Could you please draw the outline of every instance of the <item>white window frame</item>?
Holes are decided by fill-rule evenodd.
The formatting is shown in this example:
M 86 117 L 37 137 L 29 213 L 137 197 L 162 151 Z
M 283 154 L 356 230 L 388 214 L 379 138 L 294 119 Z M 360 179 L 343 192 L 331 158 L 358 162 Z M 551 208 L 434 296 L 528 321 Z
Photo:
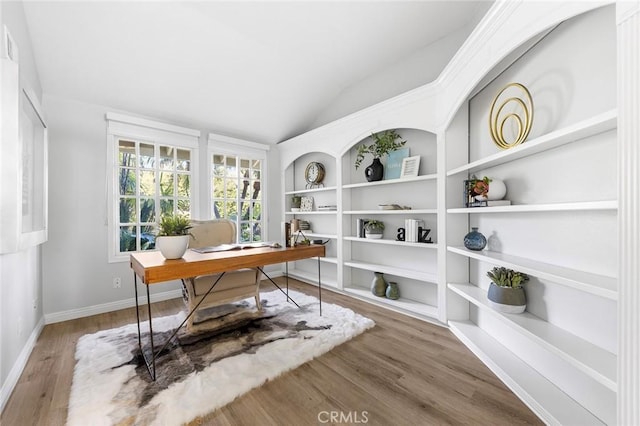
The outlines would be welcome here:
M 268 152 L 271 147 L 268 145 L 211 133 L 209 133 L 208 139 L 207 162 L 207 188 L 208 210 L 207 214 L 209 218 L 214 218 L 213 213 L 214 209 L 213 190 L 213 163 L 212 159 L 214 154 L 222 154 L 261 160 L 262 164 L 261 177 L 261 219 L 262 225 L 261 229 L 263 241 L 269 241 L 268 228 L 268 197 L 269 197 L 267 172 L 268 168 Z M 236 241 L 240 240 L 241 227 L 236 225 Z
M 107 124 L 107 204 L 108 211 L 107 216 L 109 263 L 129 261 L 129 254 L 134 252 L 119 253 L 118 236 L 119 232 L 118 173 L 119 166 L 118 160 L 119 139 L 130 139 L 137 142 L 169 146 L 191 150 L 190 165 L 191 169 L 190 190 L 190 199 L 191 217 L 197 217 L 199 210 L 198 200 L 199 188 L 199 145 L 200 131 L 118 113 L 108 112 L 106 116 Z

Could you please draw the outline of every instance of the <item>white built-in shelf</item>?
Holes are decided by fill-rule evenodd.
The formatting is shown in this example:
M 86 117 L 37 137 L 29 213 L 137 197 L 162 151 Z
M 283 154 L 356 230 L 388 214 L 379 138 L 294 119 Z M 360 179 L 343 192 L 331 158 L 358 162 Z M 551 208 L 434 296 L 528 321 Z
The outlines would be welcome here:
M 333 264 L 337 264 L 337 257 L 330 257 L 324 256 L 326 257 L 321 257 L 319 258 L 321 262 L 329 263 Z
M 617 392 L 616 375 L 616 365 L 617 359 L 616 355 L 566 331 L 528 312 L 520 314 L 507 314 L 496 311 L 489 304 L 486 290 L 469 283 L 451 283 L 447 286 L 453 291 L 478 307 L 498 318 L 501 323 L 512 327 L 532 339 L 545 348 L 568 362 L 614 392 Z
M 391 245 L 420 248 L 435 249 L 438 247 L 437 244 L 431 243 L 423 243 L 411 242 L 399 241 L 387 239 L 379 239 L 365 238 L 353 237 L 349 236 L 344 238 L 344 240 L 366 243 Z
M 447 209 L 447 213 L 506 213 L 529 212 L 543 212 L 566 211 L 583 211 L 606 210 L 617 210 L 618 204 L 617 200 L 606 200 L 604 201 L 574 202 L 566 203 L 539 204 L 525 205 L 514 205 L 487 207 L 455 208 Z
M 486 157 L 461 166 L 448 171 L 446 176 L 450 176 L 464 172 L 471 173 L 502 164 L 564 145 L 569 143 L 576 142 L 584 138 L 615 129 L 617 125 L 617 110 L 614 109 L 574 124 L 533 139 L 515 147 Z
M 307 189 L 302 189 L 298 190 L 288 191 L 283 194 L 287 195 L 292 195 L 310 193 L 324 192 L 331 191 L 335 191 L 337 187 L 336 186 L 332 186 L 330 187 L 326 187 Z
M 572 425 L 603 425 L 604 423 L 526 363 L 475 324 L 469 321 L 449 321 L 449 325 L 452 332 L 479 358 L 517 395 L 547 424 Z M 615 412 L 615 404 L 611 409 Z M 614 412 L 611 418 L 615 418 Z
M 304 231 L 302 231 L 305 236 L 310 238 L 329 239 L 337 239 L 337 235 L 333 234 L 313 233 L 308 233 Z
M 408 269 L 389 266 L 358 261 L 345 261 L 344 265 L 349 267 L 376 272 L 380 272 L 385 274 L 408 278 L 420 281 L 424 281 L 432 283 L 437 283 L 437 276 L 434 274 L 418 271 Z
M 318 276 L 317 272 L 310 272 L 302 270 L 289 268 L 288 272 L 289 276 L 300 280 L 313 285 L 318 285 Z M 323 274 L 321 272 L 321 283 L 322 287 L 328 287 L 337 288 L 338 286 L 336 280 L 332 278 L 328 278 Z
M 438 314 L 438 309 L 434 306 L 408 299 L 401 298 L 396 300 L 389 299 L 384 297 L 378 297 L 372 294 L 370 290 L 354 287 L 346 287 L 344 291 L 376 304 L 383 306 L 388 306 L 423 316 L 437 318 Z
M 337 211 L 338 210 L 329 210 L 325 211 L 315 210 L 313 211 L 302 211 L 296 212 L 288 211 L 284 213 L 287 215 L 336 215 Z
M 434 209 L 418 209 L 396 210 L 384 210 L 378 209 L 376 210 L 354 210 L 344 211 L 343 214 L 354 215 L 406 215 L 429 214 L 436 214 L 438 210 Z
M 526 258 L 490 251 L 475 251 L 469 250 L 463 247 L 454 247 L 448 246 L 448 251 L 471 258 L 516 270 L 544 279 L 548 279 L 557 283 L 599 296 L 614 300 L 618 299 L 617 282 L 615 278 L 567 268 L 537 261 Z
M 396 184 L 402 184 L 421 181 L 436 180 L 437 176 L 436 174 L 431 174 L 427 175 L 424 175 L 413 177 L 394 179 L 371 182 L 358 183 L 352 184 L 347 184 L 342 186 L 343 189 L 348 189 L 366 187 L 371 187 L 383 185 Z

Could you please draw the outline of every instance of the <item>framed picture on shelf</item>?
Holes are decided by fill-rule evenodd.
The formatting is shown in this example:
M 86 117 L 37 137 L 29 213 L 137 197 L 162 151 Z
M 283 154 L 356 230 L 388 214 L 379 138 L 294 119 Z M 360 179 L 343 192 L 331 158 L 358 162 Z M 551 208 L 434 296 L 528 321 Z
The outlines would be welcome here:
M 402 164 L 400 177 L 403 178 L 414 177 L 418 176 L 420 161 L 420 156 L 414 156 L 410 157 L 402 159 Z
M 313 210 L 313 197 L 307 196 L 303 196 L 301 202 L 300 210 L 303 212 L 309 212 Z
M 402 148 L 391 152 L 387 155 L 387 159 L 386 164 L 384 168 L 384 180 L 387 180 L 400 178 L 401 174 L 403 160 L 410 155 L 410 148 Z

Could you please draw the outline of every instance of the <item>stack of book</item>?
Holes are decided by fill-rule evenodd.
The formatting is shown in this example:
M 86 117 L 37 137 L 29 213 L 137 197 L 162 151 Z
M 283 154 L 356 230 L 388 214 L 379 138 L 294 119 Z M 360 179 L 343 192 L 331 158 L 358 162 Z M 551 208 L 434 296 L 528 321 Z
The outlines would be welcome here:
M 405 219 L 405 242 L 419 242 L 418 227 L 424 227 L 424 220 L 409 219 Z

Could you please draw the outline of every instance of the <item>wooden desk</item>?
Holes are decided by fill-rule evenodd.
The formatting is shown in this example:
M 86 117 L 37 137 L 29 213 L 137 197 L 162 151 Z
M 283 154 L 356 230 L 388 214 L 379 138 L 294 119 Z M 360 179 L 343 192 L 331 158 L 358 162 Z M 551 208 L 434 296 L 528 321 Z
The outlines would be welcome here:
M 189 249 L 181 259 L 168 260 L 163 257 L 159 251 L 131 253 L 130 258 L 130 265 L 134 273 L 134 284 L 138 330 L 138 338 L 140 351 L 152 379 L 156 380 L 155 361 L 191 315 L 195 312 L 199 305 L 213 289 L 225 272 L 245 268 L 256 268 L 293 302 L 298 306 L 288 295 L 288 272 L 286 277 L 287 281 L 287 290 L 286 294 L 263 270 L 262 266 L 318 257 L 318 283 L 320 306 L 320 316 L 322 312 L 320 269 L 320 257 L 325 257 L 325 247 L 321 245 L 312 245 L 282 248 L 276 248 L 266 247 L 208 253 L 199 253 Z M 222 274 L 212 285 L 200 302 L 188 313 L 186 317 L 164 344 L 159 351 L 155 352 L 150 302 L 149 286 L 156 283 L 218 273 Z M 143 350 L 141 339 L 138 294 L 138 276 L 146 288 L 147 304 L 151 349 L 151 361 L 148 360 Z

